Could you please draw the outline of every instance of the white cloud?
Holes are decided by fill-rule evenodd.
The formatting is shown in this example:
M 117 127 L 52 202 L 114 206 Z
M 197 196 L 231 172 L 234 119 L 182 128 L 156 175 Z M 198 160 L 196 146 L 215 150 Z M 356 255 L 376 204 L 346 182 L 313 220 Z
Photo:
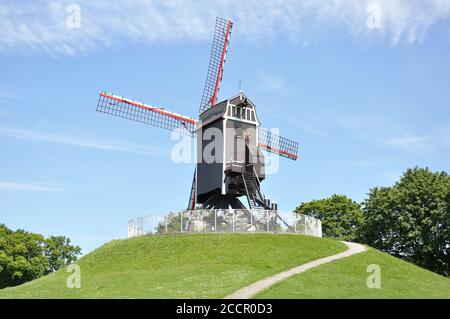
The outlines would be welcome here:
M 382 139 L 380 139 L 380 142 L 386 145 L 397 147 L 404 150 L 412 152 L 428 152 L 432 150 L 431 142 L 429 137 L 425 136 L 397 136 Z
M 16 99 L 19 97 L 15 95 L 1 89 L 0 90 L 0 101 L 5 100 Z
M 126 142 L 115 140 L 111 140 L 67 135 L 63 133 L 46 132 L 37 130 L 16 128 L 0 127 L 0 136 L 2 136 L 19 139 L 33 141 L 56 143 L 69 145 L 100 150 L 125 152 L 150 155 L 163 156 L 168 153 L 168 150 L 164 150 L 160 148 L 152 147 L 140 144 Z
M 441 139 L 444 144 L 449 145 L 450 145 L 450 122 L 446 122 L 440 130 Z
M 307 114 L 303 114 L 298 118 L 294 118 L 277 113 L 272 114 L 271 116 L 286 123 L 286 122 L 304 132 L 311 135 L 320 136 L 327 136 L 331 127 L 330 124 L 330 120 L 327 115 L 321 115 L 320 112 L 311 112 Z
M 258 88 L 263 89 L 261 90 L 272 92 L 276 92 L 277 94 L 286 95 L 290 94 L 292 91 L 291 89 L 283 77 L 275 75 L 269 74 L 262 74 L 258 75 L 257 80 Z
M 306 117 L 301 119 L 311 123 L 310 128 L 308 125 L 304 126 L 300 121 L 290 121 L 287 117 L 285 120 L 293 124 L 304 131 L 317 136 L 333 136 L 339 130 L 347 131 L 353 137 L 375 145 L 383 146 L 406 152 L 418 154 L 428 154 L 432 152 L 436 152 L 443 148 L 447 148 L 450 143 L 450 124 L 438 125 L 435 127 L 424 130 L 423 128 L 415 128 L 403 120 L 390 116 L 361 115 L 344 113 L 334 114 L 323 111 L 320 111 L 315 116 L 310 114 Z M 351 165 L 362 166 L 368 166 L 372 164 L 370 161 L 356 161 Z
M 351 115 L 347 114 L 334 117 L 330 116 L 330 120 L 334 120 L 340 128 L 347 130 L 352 133 L 355 137 L 365 140 L 372 143 L 392 147 L 404 151 L 415 153 L 428 153 L 434 151 L 437 143 L 436 138 L 426 135 L 416 133 L 401 122 L 394 118 L 388 117 L 365 116 Z
M 211 36 L 215 16 L 231 17 L 236 24 L 234 31 L 248 38 L 265 41 L 279 34 L 287 35 L 292 40 L 307 43 L 334 36 L 338 34 L 354 37 L 371 37 L 378 34 L 395 45 L 401 42 L 413 43 L 422 40 L 431 27 L 450 17 L 450 1 L 446 0 L 249 0 L 245 1 L 221 0 L 214 1 L 202 0 L 193 1 L 171 0 L 160 1 L 140 0 L 95 1 L 81 0 L 75 1 L 81 8 L 81 27 L 73 29 L 67 28 L 67 6 L 75 2 L 68 0 L 57 1 L 45 0 L 35 4 L 12 1 L 0 5 L 0 51 L 27 53 L 45 52 L 49 54 L 71 54 L 90 51 L 99 46 L 116 44 L 131 41 L 151 42 L 156 41 L 185 41 L 207 39 Z M 375 2 L 380 9 L 380 28 L 372 29 L 367 27 L 368 12 L 367 7 Z
M 15 99 L 19 98 L 17 96 L 7 92 L 7 91 L 2 90 L 0 86 L 0 105 L 6 105 L 11 99 Z M 10 113 L 4 109 L 0 109 L 0 117 L 4 117 L 9 116 Z
M 356 167 L 361 168 L 374 167 L 378 166 L 383 165 L 387 162 L 387 160 L 383 158 L 376 158 L 371 157 L 367 158 L 361 158 L 341 160 L 335 160 L 329 161 L 329 165 L 333 165 L 345 167 Z
M 6 181 L 0 181 L 0 190 L 7 191 L 18 191 L 41 192 L 56 192 L 67 191 L 68 189 L 64 187 L 59 187 L 50 185 L 42 184 L 19 183 Z
M 263 89 L 272 90 L 277 90 L 281 89 L 285 86 L 285 82 L 283 78 L 282 77 L 266 74 L 259 76 L 260 84 L 261 85 Z

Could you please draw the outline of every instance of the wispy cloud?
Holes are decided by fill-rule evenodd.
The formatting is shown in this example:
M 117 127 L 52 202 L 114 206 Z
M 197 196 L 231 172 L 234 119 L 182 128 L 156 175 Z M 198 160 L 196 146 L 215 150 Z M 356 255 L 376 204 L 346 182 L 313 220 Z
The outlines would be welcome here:
M 295 41 L 308 43 L 339 34 L 357 38 L 379 36 L 393 44 L 404 42 L 411 43 L 422 41 L 429 30 L 439 22 L 450 19 L 450 1 L 446 0 L 251 0 L 244 1 L 232 0 L 211 1 L 207 0 L 190 1 L 172 0 L 160 1 L 138 0 L 131 1 L 123 0 L 112 1 L 66 0 L 59 1 L 43 0 L 38 3 L 10 1 L 0 5 L 0 50 L 4 52 L 45 52 L 49 54 L 72 54 L 94 50 L 97 46 L 112 45 L 127 41 L 153 42 L 158 41 L 185 41 L 205 39 L 210 37 L 215 16 L 231 17 L 236 23 L 235 31 L 244 37 L 266 41 L 276 35 L 283 34 Z M 80 28 L 68 28 L 67 20 L 74 14 L 67 7 L 74 3 L 80 6 Z M 368 20 L 373 14 L 374 5 L 379 19 L 376 28 L 368 28 Z
M 0 91 L 0 100 L 5 99 L 10 99 L 15 97 L 15 96 L 8 94 L 4 93 Z
M 25 183 L 19 183 L 7 181 L 0 181 L 0 190 L 5 191 L 15 191 L 38 192 L 61 192 L 68 191 L 69 189 L 65 187 L 56 186 L 43 184 Z
M 374 167 L 378 166 L 383 165 L 386 163 L 386 159 L 382 158 L 376 158 L 370 157 L 368 158 L 355 158 L 343 160 L 335 160 L 329 161 L 329 164 L 332 165 L 344 167 L 356 167 L 361 168 Z
M 284 95 L 288 95 L 293 92 L 292 91 L 287 82 L 283 77 L 277 75 L 269 74 L 259 74 L 257 77 L 258 88 L 262 90 L 271 92 L 275 92 L 278 94 Z
M 259 80 L 260 84 L 263 89 L 272 90 L 278 90 L 284 88 L 286 84 L 283 78 L 279 76 L 272 75 L 266 74 L 264 74 L 259 76 Z
M 54 143 L 64 144 L 69 145 L 100 150 L 125 152 L 150 155 L 163 156 L 169 151 L 161 148 L 147 146 L 145 145 L 115 140 L 111 140 L 88 137 L 74 136 L 56 132 L 48 132 L 30 129 L 0 127 L 0 136 L 24 140 Z
M 400 150 L 415 153 L 419 153 L 424 152 L 428 153 L 433 151 L 437 138 L 422 134 L 418 134 L 406 126 L 408 125 L 389 117 L 364 116 L 352 115 L 347 114 L 334 117 L 334 121 L 339 127 L 348 131 L 356 137 L 375 144 L 392 147 Z
M 354 138 L 376 145 L 388 147 L 400 151 L 421 154 L 419 153 L 428 154 L 450 146 L 450 124 L 448 123 L 424 130 L 422 126 L 419 130 L 403 120 L 390 116 L 362 115 L 343 113 L 336 114 L 324 111 L 320 111 L 307 114 L 298 120 L 294 120 L 279 114 L 274 114 L 273 116 L 291 124 L 306 133 L 322 137 L 332 136 L 336 134 L 340 131 L 345 132 Z M 348 163 L 354 166 L 370 166 L 378 161 L 369 160 L 361 159 Z
M 18 97 L 18 96 L 0 87 L 0 103 L 3 100 L 17 99 Z M 1 34 L 1 30 L 0 32 Z M 1 43 L 1 39 L 0 41 Z
M 440 133 L 442 137 L 442 142 L 447 145 L 450 145 L 450 121 L 449 121 L 440 129 Z
M 383 138 L 379 140 L 381 143 L 390 146 L 397 147 L 404 150 L 411 152 L 428 152 L 432 150 L 431 141 L 430 137 L 426 136 L 396 136 L 394 137 Z
M 312 113 L 304 114 L 298 118 L 294 118 L 286 116 L 281 114 L 275 113 L 271 115 L 274 118 L 278 119 L 295 127 L 305 133 L 317 136 L 327 136 L 329 132 L 330 128 L 333 128 L 330 124 L 329 118 L 330 117 L 311 112 Z

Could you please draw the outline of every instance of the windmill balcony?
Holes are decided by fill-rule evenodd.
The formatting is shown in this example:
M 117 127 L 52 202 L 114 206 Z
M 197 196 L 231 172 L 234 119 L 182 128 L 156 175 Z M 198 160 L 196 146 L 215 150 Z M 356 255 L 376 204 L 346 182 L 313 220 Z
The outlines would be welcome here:
M 246 164 L 242 161 L 233 161 L 233 160 L 225 163 L 225 171 L 227 174 L 232 173 L 241 173 L 245 171 Z

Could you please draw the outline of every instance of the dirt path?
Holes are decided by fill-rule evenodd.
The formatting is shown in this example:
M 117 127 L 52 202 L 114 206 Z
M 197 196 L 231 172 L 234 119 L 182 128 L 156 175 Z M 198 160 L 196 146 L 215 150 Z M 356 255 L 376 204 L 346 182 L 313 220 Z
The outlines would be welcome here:
M 329 262 L 350 256 L 356 254 L 360 253 L 366 250 L 365 246 L 360 244 L 347 242 L 342 242 L 348 246 L 348 250 L 344 252 L 334 255 L 315 260 L 288 270 L 266 278 L 258 281 L 252 284 L 240 289 L 233 293 L 225 297 L 225 299 L 248 299 L 252 297 L 263 290 L 279 282 L 296 274 L 302 273 L 308 270 Z

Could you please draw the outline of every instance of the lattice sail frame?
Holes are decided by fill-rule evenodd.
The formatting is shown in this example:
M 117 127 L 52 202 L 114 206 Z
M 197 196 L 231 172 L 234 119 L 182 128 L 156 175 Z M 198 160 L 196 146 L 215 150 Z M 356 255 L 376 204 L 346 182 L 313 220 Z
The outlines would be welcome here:
M 195 129 L 196 120 L 192 118 L 177 114 L 166 110 L 162 108 L 148 105 L 128 99 L 114 95 L 105 91 L 100 91 L 97 107 L 97 111 L 119 117 L 166 129 L 171 130 L 176 130 L 184 134 L 191 136 L 195 136 Z
M 265 150 L 293 160 L 297 160 L 298 156 L 298 143 L 294 141 L 277 135 L 270 132 L 266 129 L 258 128 L 258 147 Z
M 225 60 L 228 49 L 232 26 L 233 25 L 232 21 L 217 17 L 210 59 L 205 85 L 199 109 L 199 113 L 202 113 L 211 107 L 216 104 L 217 100 L 220 83 L 222 79 Z

